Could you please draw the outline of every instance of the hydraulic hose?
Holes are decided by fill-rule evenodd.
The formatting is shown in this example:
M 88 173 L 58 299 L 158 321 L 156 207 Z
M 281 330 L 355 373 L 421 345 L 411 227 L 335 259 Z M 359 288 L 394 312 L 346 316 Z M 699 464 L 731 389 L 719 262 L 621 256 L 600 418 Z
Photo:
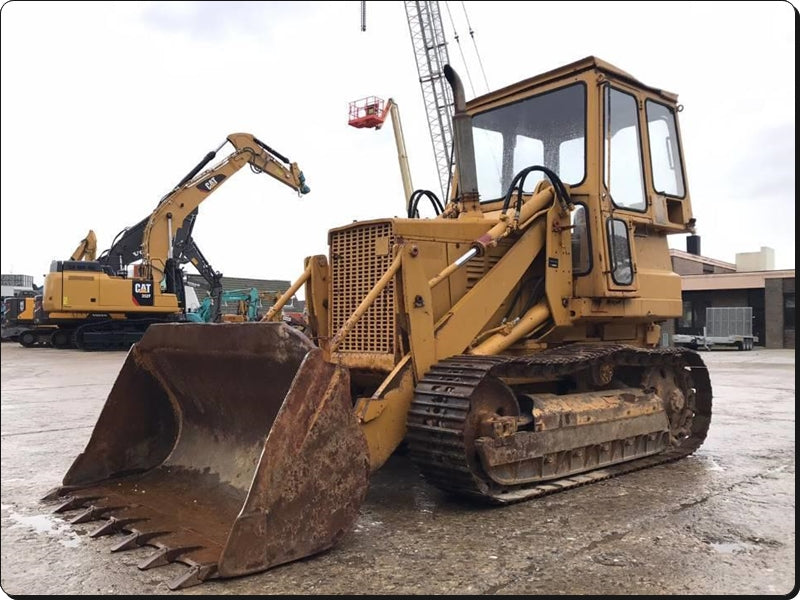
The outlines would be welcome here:
M 444 208 L 435 193 L 429 190 L 419 189 L 413 192 L 409 200 L 408 218 L 414 218 L 418 217 L 418 207 L 419 201 L 422 196 L 426 196 L 430 200 L 435 212 L 437 216 L 443 212 Z

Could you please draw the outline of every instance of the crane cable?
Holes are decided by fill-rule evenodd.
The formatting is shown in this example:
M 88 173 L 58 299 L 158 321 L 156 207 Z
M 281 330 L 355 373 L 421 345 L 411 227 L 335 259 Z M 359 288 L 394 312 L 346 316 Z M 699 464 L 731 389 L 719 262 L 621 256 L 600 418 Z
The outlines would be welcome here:
M 453 36 L 455 41 L 458 46 L 461 57 L 466 73 L 467 78 L 472 96 L 476 95 L 469 68 L 466 61 L 463 50 L 460 44 L 460 38 L 449 6 L 449 2 L 445 2 L 448 15 L 454 31 Z M 463 1 L 461 3 L 470 36 L 473 42 L 474 50 L 479 64 L 486 88 L 486 92 L 490 91 L 489 85 L 475 38 L 474 31 L 470 23 L 466 7 Z
M 460 40 L 458 32 L 456 28 L 455 22 L 450 11 L 449 2 L 445 2 L 445 4 L 449 18 L 454 30 L 453 37 L 458 47 L 461 58 L 464 65 L 471 93 L 474 98 L 475 92 L 468 66 L 461 46 L 460 45 Z
M 491 89 L 488 82 L 480 54 L 478 50 L 477 45 L 474 34 L 474 31 L 470 23 L 465 4 L 464 4 L 463 0 L 461 2 L 468 28 L 469 28 L 469 33 L 472 40 L 476 55 L 480 66 L 487 92 Z

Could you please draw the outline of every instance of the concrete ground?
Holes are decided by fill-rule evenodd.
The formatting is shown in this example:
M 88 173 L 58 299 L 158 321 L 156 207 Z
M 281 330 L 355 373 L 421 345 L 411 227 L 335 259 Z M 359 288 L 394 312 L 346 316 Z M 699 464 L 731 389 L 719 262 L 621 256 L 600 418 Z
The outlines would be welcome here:
M 186 569 L 176 564 L 141 572 L 136 565 L 153 551 L 145 548 L 112 554 L 108 550 L 120 540 L 115 536 L 89 538 L 96 524 L 72 525 L 39 500 L 58 483 L 85 445 L 126 354 L 121 352 L 91 353 L 3 344 L 0 365 L 2 385 L 0 586 L 7 595 L 38 594 L 185 594 L 361 594 L 692 595 L 795 595 L 795 350 L 715 351 L 700 353 L 710 369 L 714 395 L 713 417 L 707 442 L 690 458 L 520 504 L 488 509 L 455 501 L 424 482 L 408 459 L 398 454 L 374 475 L 354 531 L 328 552 L 251 576 L 211 582 L 171 593 L 164 583 Z

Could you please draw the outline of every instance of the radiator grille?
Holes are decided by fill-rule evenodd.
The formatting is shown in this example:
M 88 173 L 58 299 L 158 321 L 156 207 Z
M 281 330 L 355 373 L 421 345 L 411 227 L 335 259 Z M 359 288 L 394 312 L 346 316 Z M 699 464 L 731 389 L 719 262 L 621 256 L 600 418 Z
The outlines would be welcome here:
M 392 262 L 391 250 L 394 240 L 390 221 L 357 225 L 331 233 L 330 250 L 331 280 L 331 334 L 335 335 L 390 266 Z M 395 283 L 393 279 L 387 286 L 340 345 L 339 350 L 343 352 L 368 352 L 393 354 L 395 329 Z

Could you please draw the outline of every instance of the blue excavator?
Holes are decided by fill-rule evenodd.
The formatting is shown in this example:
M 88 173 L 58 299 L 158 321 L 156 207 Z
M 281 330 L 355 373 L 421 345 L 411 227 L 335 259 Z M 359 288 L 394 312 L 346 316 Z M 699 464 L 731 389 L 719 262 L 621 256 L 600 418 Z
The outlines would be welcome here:
M 231 322 L 256 321 L 260 319 L 259 309 L 262 305 L 260 292 L 255 288 L 247 289 L 221 290 L 216 294 L 211 293 L 202 300 L 198 309 L 193 311 L 188 311 L 186 315 L 188 321 L 205 323 L 216 322 Z M 235 313 L 222 313 L 222 305 L 233 302 L 237 303 L 237 309 Z

